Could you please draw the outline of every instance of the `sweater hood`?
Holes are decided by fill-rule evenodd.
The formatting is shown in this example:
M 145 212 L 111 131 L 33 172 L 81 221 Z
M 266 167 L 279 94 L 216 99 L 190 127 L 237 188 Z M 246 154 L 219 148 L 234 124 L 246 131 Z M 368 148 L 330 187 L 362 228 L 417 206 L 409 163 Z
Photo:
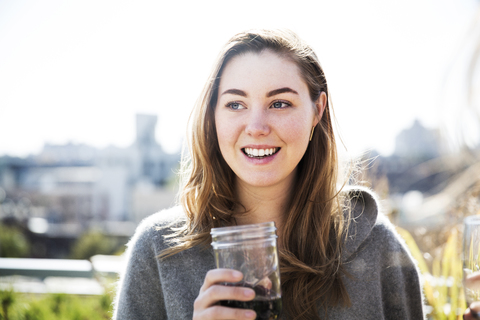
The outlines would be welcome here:
M 350 187 L 343 190 L 349 194 L 347 198 L 350 202 L 351 214 L 349 218 L 349 224 L 347 238 L 345 245 L 342 261 L 345 261 L 351 257 L 358 249 L 363 242 L 367 239 L 376 223 L 379 210 L 378 202 L 374 194 L 368 189 L 360 187 Z

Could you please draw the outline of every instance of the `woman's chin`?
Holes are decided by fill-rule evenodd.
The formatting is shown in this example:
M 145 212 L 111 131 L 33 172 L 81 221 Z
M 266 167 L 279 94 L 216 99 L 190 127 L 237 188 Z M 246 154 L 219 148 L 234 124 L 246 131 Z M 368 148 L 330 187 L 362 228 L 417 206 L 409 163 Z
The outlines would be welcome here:
M 260 172 L 255 174 L 244 177 L 240 177 L 239 181 L 241 185 L 245 187 L 254 188 L 259 188 L 280 187 L 283 185 L 290 186 L 292 182 L 292 179 L 290 179 L 290 175 L 286 177 L 281 177 L 277 174 L 266 174 L 262 175 Z

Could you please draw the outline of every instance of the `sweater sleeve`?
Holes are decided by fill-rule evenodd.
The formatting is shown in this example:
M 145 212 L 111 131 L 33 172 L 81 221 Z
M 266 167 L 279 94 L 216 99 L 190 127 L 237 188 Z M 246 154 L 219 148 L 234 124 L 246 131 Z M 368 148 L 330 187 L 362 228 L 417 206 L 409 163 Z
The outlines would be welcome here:
M 118 284 L 117 293 L 114 305 L 113 320 L 167 319 L 164 303 L 164 299 L 162 289 L 162 285 L 160 281 L 157 253 L 154 244 L 154 238 L 159 235 L 154 234 L 154 226 L 145 220 L 137 229 L 135 234 L 127 245 L 125 269 L 121 276 Z

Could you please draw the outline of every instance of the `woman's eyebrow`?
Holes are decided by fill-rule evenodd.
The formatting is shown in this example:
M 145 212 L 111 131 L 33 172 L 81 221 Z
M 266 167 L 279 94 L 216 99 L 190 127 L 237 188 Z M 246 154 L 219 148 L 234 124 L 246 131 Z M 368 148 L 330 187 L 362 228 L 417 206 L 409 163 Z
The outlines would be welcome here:
M 220 95 L 229 94 L 237 95 L 245 97 L 249 96 L 247 94 L 247 93 L 241 90 L 237 89 L 229 89 L 225 91 Z
M 271 91 L 266 94 L 266 97 L 270 97 L 283 93 L 290 93 L 297 94 L 298 96 L 298 92 L 288 87 L 286 87 L 277 89 Z M 248 97 L 247 93 L 242 90 L 238 89 L 229 89 L 225 91 L 220 95 L 228 94 L 239 95 L 239 96 Z
M 298 94 L 298 92 L 288 87 L 283 87 L 285 88 L 281 88 L 273 90 L 267 93 L 266 97 L 270 97 L 283 93 L 287 93 L 287 92 L 295 94 L 299 95 Z

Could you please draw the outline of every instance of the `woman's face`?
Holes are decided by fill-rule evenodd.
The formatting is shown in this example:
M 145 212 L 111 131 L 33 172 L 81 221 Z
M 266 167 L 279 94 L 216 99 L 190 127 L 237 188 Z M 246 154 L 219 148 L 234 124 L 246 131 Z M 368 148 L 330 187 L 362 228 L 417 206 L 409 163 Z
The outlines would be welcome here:
M 285 183 L 291 185 L 298 165 L 307 148 L 312 127 L 316 125 L 320 118 L 315 112 L 316 107 L 319 115 L 322 114 L 327 96 L 323 92 L 318 101 L 312 103 L 307 86 L 296 63 L 268 50 L 259 53 L 248 53 L 235 56 L 225 67 L 220 80 L 217 103 L 215 111 L 215 123 L 220 150 L 225 160 L 237 177 L 237 183 L 251 186 L 264 187 Z

